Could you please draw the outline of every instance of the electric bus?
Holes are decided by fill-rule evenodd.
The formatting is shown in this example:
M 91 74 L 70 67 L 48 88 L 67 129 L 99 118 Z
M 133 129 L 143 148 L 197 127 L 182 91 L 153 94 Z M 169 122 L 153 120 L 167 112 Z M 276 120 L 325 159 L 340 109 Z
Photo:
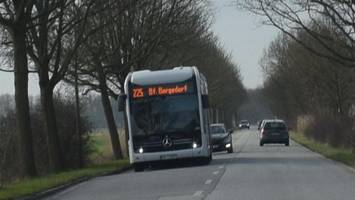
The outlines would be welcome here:
M 208 91 L 206 78 L 200 73 L 196 67 L 177 67 L 173 69 L 153 71 L 148 70 L 136 71 L 128 74 L 125 81 L 124 90 L 124 94 L 120 95 L 120 101 L 125 103 L 120 105 L 121 110 L 125 110 L 128 125 L 129 137 L 128 141 L 129 147 L 129 158 L 134 167 L 135 171 L 143 171 L 150 163 L 158 161 L 192 158 L 204 162 L 207 164 L 212 160 L 212 149 L 210 143 Z

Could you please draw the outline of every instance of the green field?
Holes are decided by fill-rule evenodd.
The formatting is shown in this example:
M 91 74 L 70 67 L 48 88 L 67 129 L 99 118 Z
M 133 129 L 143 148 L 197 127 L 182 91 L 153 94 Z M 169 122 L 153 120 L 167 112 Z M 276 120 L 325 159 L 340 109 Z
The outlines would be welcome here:
M 93 163 L 97 164 L 104 163 L 113 159 L 114 158 L 112 150 L 110 136 L 107 130 L 98 130 L 90 134 L 93 151 L 89 157 L 90 161 Z M 122 130 L 118 130 L 119 134 L 120 142 L 123 155 L 127 157 L 127 155 L 125 149 L 125 141 L 124 143 L 125 138 L 123 134 Z
M 91 144 L 93 151 L 89 156 L 90 161 L 97 164 L 105 162 L 113 159 L 113 155 L 112 151 L 111 142 L 108 133 L 102 131 L 102 132 L 93 133 L 90 137 L 91 137 Z
M 329 146 L 331 145 L 321 143 L 314 140 L 306 137 L 305 135 L 301 133 L 296 133 L 294 132 L 290 135 L 293 140 L 302 145 L 308 148 L 313 151 L 317 152 L 328 158 L 341 162 L 348 165 L 352 167 L 355 167 L 355 154 L 353 153 L 352 153 L 351 149 L 343 148 L 336 148 Z

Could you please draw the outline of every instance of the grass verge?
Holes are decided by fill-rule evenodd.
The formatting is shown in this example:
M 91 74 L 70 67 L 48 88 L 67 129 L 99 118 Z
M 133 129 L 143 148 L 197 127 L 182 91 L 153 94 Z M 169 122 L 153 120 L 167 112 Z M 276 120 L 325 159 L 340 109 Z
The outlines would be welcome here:
M 103 164 L 97 165 L 90 167 L 82 169 L 63 172 L 56 174 L 47 175 L 42 177 L 21 180 L 10 184 L 0 188 L 0 200 L 10 199 L 14 199 L 25 196 L 31 195 L 36 193 L 45 191 L 52 188 L 84 178 L 89 178 L 113 172 L 129 167 L 129 160 L 119 160 L 117 161 L 113 161 Z
M 91 134 L 91 143 L 93 150 L 89 156 L 91 166 L 82 169 L 74 170 L 52 174 L 34 178 L 22 179 L 12 183 L 0 187 L 0 200 L 21 198 L 20 197 L 33 195 L 54 188 L 83 179 L 89 178 L 106 174 L 121 170 L 125 168 L 129 167 L 129 161 L 126 159 L 116 161 L 112 161 L 113 157 L 114 157 L 112 152 L 110 139 L 109 135 L 106 130 L 101 130 Z M 124 141 L 123 139 L 120 140 Z
M 290 136 L 293 140 L 302 145 L 310 149 L 311 150 L 321 154 L 326 157 L 343 163 L 352 167 L 355 168 L 355 154 L 353 153 L 352 153 L 351 149 L 343 148 L 337 148 L 333 147 L 328 144 L 321 143 L 307 137 L 304 135 L 305 134 L 292 132 Z

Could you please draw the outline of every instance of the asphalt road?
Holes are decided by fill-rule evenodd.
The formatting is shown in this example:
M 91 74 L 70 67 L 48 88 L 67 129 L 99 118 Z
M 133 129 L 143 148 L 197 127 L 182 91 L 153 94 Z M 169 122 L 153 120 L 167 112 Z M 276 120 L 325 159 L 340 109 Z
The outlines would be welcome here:
M 201 166 L 190 164 L 180 164 L 176 167 L 171 165 L 151 169 L 138 173 L 131 171 L 117 175 L 96 178 L 68 189 L 49 198 L 55 200 L 126 200 L 197 200 L 201 199 L 212 200 L 355 200 L 355 172 L 345 166 L 324 158 L 318 154 L 312 152 L 293 142 L 287 147 L 280 145 L 266 145 L 262 147 L 258 146 L 257 129 L 240 131 L 233 134 L 234 147 L 235 153 L 231 154 L 223 153 L 216 153 L 211 164 L 207 166 Z

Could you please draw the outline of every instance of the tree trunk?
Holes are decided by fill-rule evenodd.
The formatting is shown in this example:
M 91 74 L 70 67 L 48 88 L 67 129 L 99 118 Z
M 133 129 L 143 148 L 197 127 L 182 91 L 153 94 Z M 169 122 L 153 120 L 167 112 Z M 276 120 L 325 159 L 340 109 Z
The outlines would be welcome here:
M 105 115 L 111 139 L 112 148 L 114 155 L 116 159 L 122 159 L 122 154 L 121 147 L 118 135 L 117 128 L 115 122 L 111 104 L 108 96 L 107 92 L 101 92 L 102 103 L 104 110 Z
M 114 155 L 116 159 L 121 159 L 123 158 L 122 153 L 120 142 L 117 130 L 117 127 L 115 122 L 111 104 L 110 101 L 107 90 L 106 80 L 104 74 L 101 67 L 99 66 L 98 65 L 97 70 L 99 77 L 99 82 L 101 93 L 102 104 L 104 109 L 105 116 L 110 135 L 112 148 Z
M 83 166 L 83 159 L 82 142 L 81 127 L 80 108 L 79 90 L 78 85 L 78 66 L 76 62 L 75 65 L 75 96 L 76 114 L 76 132 L 78 139 L 78 151 L 79 167 L 82 168 Z
M 14 54 L 14 67 L 15 71 L 14 75 L 15 91 L 16 117 L 17 132 L 19 136 L 19 145 L 21 157 L 23 171 L 24 175 L 29 176 L 33 176 L 37 175 L 34 156 L 33 144 L 32 131 L 30 117 L 29 101 L 28 96 L 28 65 L 25 42 L 25 33 L 24 26 L 20 25 L 19 29 L 13 30 L 11 35 L 13 40 Z
M 56 119 L 55 110 L 53 102 L 53 89 L 47 86 L 49 85 L 42 81 L 46 81 L 46 77 L 45 77 L 47 73 L 44 73 L 40 79 L 40 86 L 41 98 L 42 110 L 43 118 L 47 133 L 47 138 L 49 157 L 51 170 L 56 172 L 64 169 L 64 161 L 62 153 L 59 139 Z

